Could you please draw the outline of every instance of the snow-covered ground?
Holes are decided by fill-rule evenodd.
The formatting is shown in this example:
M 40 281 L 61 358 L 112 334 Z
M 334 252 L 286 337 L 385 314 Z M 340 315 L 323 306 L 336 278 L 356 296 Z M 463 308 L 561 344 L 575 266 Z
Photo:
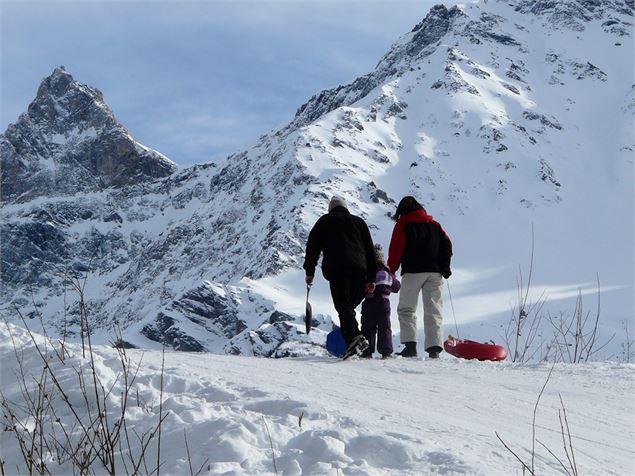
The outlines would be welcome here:
M 531 464 L 533 410 L 551 368 L 548 364 L 523 365 L 504 363 L 462 361 L 444 354 L 439 361 L 400 359 L 344 362 L 327 358 L 271 359 L 176 352 L 165 352 L 162 411 L 165 418 L 161 433 L 161 474 L 184 475 L 202 469 L 201 474 L 246 475 L 276 474 L 285 475 L 423 475 L 431 474 L 508 475 L 523 474 L 521 465 L 496 437 L 496 432 L 527 464 Z M 554 456 L 568 466 L 559 421 L 560 397 L 564 401 L 578 472 L 585 475 L 635 475 L 635 365 L 603 363 L 555 366 L 537 408 L 535 426 L 535 474 L 566 474 Z M 160 417 L 162 352 L 127 351 L 131 362 L 142 362 L 128 405 L 126 424 L 140 435 L 152 429 Z M 27 373 L 37 378 L 41 375 L 41 360 L 23 328 L 0 325 L 1 389 L 5 399 L 22 404 L 14 342 Z M 111 415 L 117 415 L 122 384 L 119 359 L 114 348 L 96 347 L 95 364 L 100 381 L 112 392 L 108 400 Z M 81 358 L 81 347 L 71 344 L 65 366 L 53 359 L 51 367 L 80 415 L 84 407 L 73 367 L 89 369 L 89 362 Z M 12 432 L 0 432 L 1 452 L 6 474 L 27 474 Z M 49 391 L 63 423 L 73 422 L 65 403 Z M 149 472 L 156 466 L 158 437 L 149 443 L 147 458 Z M 46 468 L 52 474 L 71 474 L 70 465 L 49 461 Z M 95 474 L 106 474 L 105 469 L 95 466 Z M 191 462 L 187 457 L 186 436 Z

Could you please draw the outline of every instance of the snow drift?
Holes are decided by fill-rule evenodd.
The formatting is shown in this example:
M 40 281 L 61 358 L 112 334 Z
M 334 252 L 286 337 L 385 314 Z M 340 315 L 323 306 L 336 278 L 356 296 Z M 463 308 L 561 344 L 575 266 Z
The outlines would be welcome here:
M 557 459 L 567 464 L 559 421 L 560 396 L 565 406 L 579 474 L 620 476 L 633 473 L 635 430 L 634 421 L 635 367 L 631 364 L 598 363 L 575 365 L 556 364 L 552 372 L 549 364 L 526 365 L 461 361 L 445 356 L 433 361 L 403 359 L 337 362 L 319 357 L 299 359 L 260 359 L 204 353 L 166 352 L 162 365 L 162 352 L 132 350 L 126 351 L 133 370 L 141 362 L 125 411 L 134 453 L 139 455 L 136 436 L 148 433 L 163 418 L 160 458 L 162 475 L 182 475 L 202 469 L 201 474 L 248 475 L 261 474 L 310 475 L 509 475 L 523 472 L 519 462 L 497 439 L 496 434 L 527 463 L 531 462 L 532 433 L 535 429 L 535 474 L 565 474 Z M 1 398 L 21 403 L 20 376 L 24 374 L 32 392 L 42 373 L 42 362 L 24 328 L 0 324 Z M 94 356 L 96 374 L 108 392 L 108 410 L 114 420 L 121 411 L 121 393 L 124 387 L 120 360 L 114 348 L 96 346 Z M 76 412 L 86 419 L 88 415 L 74 369 L 92 366 L 79 345 L 69 344 L 64 366 L 59 363 L 49 345 L 50 367 L 66 389 Z M 18 465 L 24 473 L 25 465 L 12 431 L 0 432 L 1 456 L 8 474 L 14 474 Z M 78 426 L 49 379 L 47 390 L 59 422 L 48 422 L 62 440 L 62 425 L 77 432 Z M 48 454 L 45 463 L 51 474 L 72 473 L 67 454 Z M 147 465 L 150 471 L 157 466 L 158 435 L 147 446 Z M 9 332 L 13 337 L 23 367 L 19 369 Z M 96 474 L 107 474 L 98 461 L 93 468 Z M 117 473 L 124 473 L 120 455 L 117 451 Z M 547 385 L 536 408 L 537 395 L 546 381 Z M 44 339 L 36 334 L 35 339 L 44 349 Z

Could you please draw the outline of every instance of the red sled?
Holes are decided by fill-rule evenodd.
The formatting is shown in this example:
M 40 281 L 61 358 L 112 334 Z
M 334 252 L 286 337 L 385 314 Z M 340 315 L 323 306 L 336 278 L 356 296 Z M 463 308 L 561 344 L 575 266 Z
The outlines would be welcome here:
M 488 360 L 493 361 L 501 361 L 506 359 L 507 355 L 506 349 L 502 346 L 490 343 L 482 343 L 465 339 L 458 339 L 451 336 L 444 342 L 444 348 L 446 352 L 456 357 L 470 360 L 475 359 L 482 361 Z

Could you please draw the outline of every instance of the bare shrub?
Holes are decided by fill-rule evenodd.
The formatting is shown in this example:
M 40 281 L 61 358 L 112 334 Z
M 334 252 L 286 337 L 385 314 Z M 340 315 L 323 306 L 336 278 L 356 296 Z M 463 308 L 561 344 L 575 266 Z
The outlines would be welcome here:
M 548 316 L 547 321 L 551 326 L 554 333 L 553 339 L 545 355 L 544 360 L 572 363 L 588 362 L 594 354 L 600 351 L 610 343 L 614 336 L 598 345 L 598 331 L 601 313 L 600 299 L 601 295 L 599 277 L 597 283 L 597 310 L 594 316 L 589 312 L 584 312 L 581 292 L 578 293 L 574 310 L 572 314 L 562 313 L 558 316 Z
M 633 350 L 635 346 L 635 340 L 630 338 L 628 322 L 626 321 L 622 321 L 622 326 L 624 333 L 625 338 L 621 345 L 622 350 L 621 354 L 621 360 L 626 363 L 631 363 L 633 360 L 634 352 Z
M 40 475 L 51 474 L 51 465 L 70 464 L 74 474 L 92 474 L 98 471 L 113 475 L 122 469 L 127 474 L 160 474 L 160 435 L 164 419 L 163 402 L 164 353 L 161 366 L 158 420 L 150 430 L 140 433 L 128 426 L 126 419 L 127 409 L 135 393 L 138 406 L 141 400 L 134 385 L 144 356 L 135 365 L 131 362 L 124 346 L 116 346 L 120 369 L 114 381 L 107 383 L 99 375 L 91 338 L 90 325 L 84 299 L 85 281 L 76 280 L 73 287 L 79 293 L 82 355 L 74 359 L 64 341 L 54 341 L 44 332 L 42 340 L 33 334 L 20 310 L 16 311 L 29 337 L 29 341 L 42 366 L 36 371 L 26 368 L 24 350 L 19 348 L 10 326 L 6 324 L 11 338 L 17 365 L 17 377 L 21 398 L 18 402 L 9 400 L 0 390 L 3 429 L 12 434 L 20 450 L 24 466 L 22 470 L 18 464 L 17 471 Z M 157 463 L 150 463 L 147 459 L 149 444 L 157 442 Z M 69 394 L 69 389 L 79 389 L 79 396 Z M 115 395 L 115 388 L 120 388 L 119 395 Z M 5 467 L 2 461 L 1 469 L 4 475 Z M 123 341 L 119 333 L 116 341 Z
M 561 407 L 558 412 L 559 423 L 565 457 L 560 457 L 551 449 L 545 444 L 536 438 L 536 415 L 541 398 L 547 385 L 550 380 L 555 364 L 553 364 L 543 385 L 538 395 L 533 409 L 531 453 L 526 457 L 521 456 L 508 445 L 497 432 L 495 432 L 496 438 L 500 441 L 507 451 L 511 453 L 521 466 L 522 474 L 536 475 L 535 463 L 536 451 L 536 443 L 540 444 L 548 453 L 552 457 L 558 462 L 564 473 L 570 476 L 578 476 L 578 471 L 573 443 L 565 406 L 561 394 L 559 396 Z M 563 462 L 566 458 L 567 463 Z
M 272 459 L 273 463 L 274 473 L 277 476 L 278 474 L 276 463 L 275 454 L 275 452 L 271 435 L 265 418 L 263 414 L 263 421 L 269 441 L 272 454 Z
M 533 274 L 534 253 L 535 249 L 533 223 L 532 226 L 531 252 L 527 282 L 525 283 L 522 269 L 519 264 L 517 283 L 517 306 L 513 309 L 504 332 L 503 338 L 508 350 L 508 354 L 513 362 L 524 362 L 535 359 L 539 354 L 541 345 L 535 345 L 535 340 L 539 336 L 542 322 L 542 309 L 545 303 L 544 295 L 540 296 L 536 301 L 532 301 L 530 293 Z
M 192 465 L 192 461 L 190 453 L 186 430 L 184 428 L 184 438 L 187 457 L 188 464 L 190 473 L 190 476 L 197 476 L 203 471 L 204 467 L 208 464 L 209 458 L 208 458 L 204 461 L 196 472 L 195 473 Z
M 531 254 L 527 279 L 525 284 L 522 268 L 519 266 L 517 282 L 517 304 L 513 309 L 502 336 L 512 361 L 519 362 L 542 361 L 576 363 L 587 362 L 610 343 L 614 336 L 600 342 L 598 333 L 601 316 L 601 289 L 599 275 L 597 279 L 597 308 L 595 314 L 584 310 L 581 289 L 579 292 L 573 313 L 563 312 L 557 315 L 545 314 L 544 309 L 548 299 L 544 292 L 535 299 L 531 296 L 531 286 L 533 274 L 534 250 L 534 231 L 532 226 Z

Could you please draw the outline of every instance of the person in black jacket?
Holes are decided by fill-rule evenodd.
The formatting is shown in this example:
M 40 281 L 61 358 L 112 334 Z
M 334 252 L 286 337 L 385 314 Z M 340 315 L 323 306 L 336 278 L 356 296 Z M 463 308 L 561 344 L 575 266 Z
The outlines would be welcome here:
M 389 249 L 388 267 L 393 274 L 401 265 L 402 271 L 402 284 L 397 312 L 399 317 L 401 341 L 406 347 L 399 355 L 406 357 L 417 357 L 417 318 L 415 313 L 419 296 L 421 292 L 424 308 L 425 349 L 430 358 L 437 358 L 442 350 L 443 335 L 442 322 L 442 294 L 443 278 L 448 279 L 451 274 L 450 265 L 452 253 L 452 242 L 440 225 L 431 217 L 414 197 L 406 196 L 399 203 L 395 216 L 397 222 L 394 228 Z
M 361 303 L 367 292 L 372 292 L 374 288 L 375 276 L 377 272 L 373 242 L 368 227 L 362 218 L 352 215 L 349 211 L 343 198 L 335 196 L 330 200 L 327 214 L 319 218 L 309 234 L 303 267 L 306 272 L 306 283 L 312 286 L 319 257 L 323 253 L 322 272 L 329 284 L 334 306 L 339 316 L 341 330 L 347 345 L 347 356 L 363 351 L 369 344 L 360 332 L 355 315 L 355 308 Z

